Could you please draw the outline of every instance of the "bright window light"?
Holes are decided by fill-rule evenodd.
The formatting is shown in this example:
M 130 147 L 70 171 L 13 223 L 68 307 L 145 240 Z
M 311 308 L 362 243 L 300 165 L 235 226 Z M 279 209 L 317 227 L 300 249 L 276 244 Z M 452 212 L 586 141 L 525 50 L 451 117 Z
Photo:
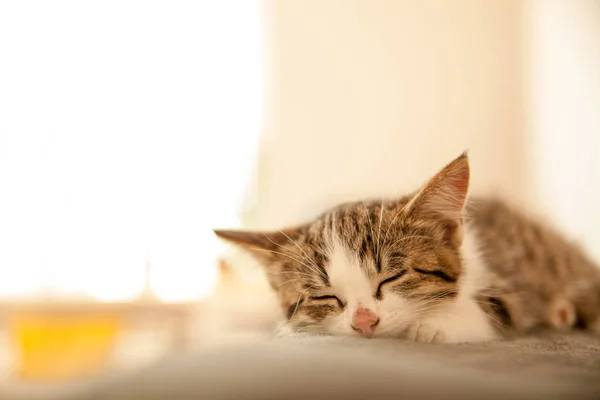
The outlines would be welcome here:
M 210 228 L 238 225 L 237 205 L 251 175 L 261 116 L 262 92 L 261 9 L 259 0 L 221 1 L 28 1 L 0 2 L 0 277 L 0 296 L 86 296 L 105 301 L 122 301 L 136 298 L 144 288 L 147 264 L 151 266 L 150 284 L 158 297 L 166 301 L 182 301 L 200 298 L 212 289 L 216 276 L 215 260 L 221 249 Z

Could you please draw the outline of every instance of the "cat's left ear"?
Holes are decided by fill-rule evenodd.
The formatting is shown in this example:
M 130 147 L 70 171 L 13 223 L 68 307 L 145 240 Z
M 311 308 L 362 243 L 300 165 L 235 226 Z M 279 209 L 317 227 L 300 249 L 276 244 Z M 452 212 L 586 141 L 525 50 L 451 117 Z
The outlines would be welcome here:
M 465 151 L 463 154 L 451 162 L 426 183 L 419 191 L 409 202 L 405 208 L 407 212 L 420 218 L 429 218 L 438 220 L 444 223 L 446 227 L 454 233 L 461 225 L 468 192 L 470 172 L 468 156 Z
M 282 247 L 286 245 L 294 242 L 301 232 L 301 228 L 291 228 L 286 230 L 266 232 L 260 231 L 226 230 L 214 230 L 215 234 L 222 239 L 238 246 L 244 249 L 257 258 L 264 261 L 271 259 L 277 259 L 286 255 L 282 253 Z

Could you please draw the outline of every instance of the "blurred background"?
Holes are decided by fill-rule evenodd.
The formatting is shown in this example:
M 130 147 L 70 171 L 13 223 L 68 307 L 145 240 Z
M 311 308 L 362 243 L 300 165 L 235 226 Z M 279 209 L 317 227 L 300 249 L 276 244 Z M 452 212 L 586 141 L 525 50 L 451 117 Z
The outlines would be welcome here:
M 401 194 L 414 188 L 467 148 L 472 162 L 472 194 L 496 195 L 563 230 L 600 260 L 600 187 L 600 9 L 599 0 L 412 0 L 278 0 L 49 2 L 20 0 L 0 2 L 0 388 L 19 387 L 29 391 L 68 387 L 90 378 L 142 366 L 173 353 L 205 346 L 268 338 L 278 313 L 259 266 L 240 253 L 225 247 L 213 237 L 211 228 L 277 228 L 301 222 L 342 201 Z

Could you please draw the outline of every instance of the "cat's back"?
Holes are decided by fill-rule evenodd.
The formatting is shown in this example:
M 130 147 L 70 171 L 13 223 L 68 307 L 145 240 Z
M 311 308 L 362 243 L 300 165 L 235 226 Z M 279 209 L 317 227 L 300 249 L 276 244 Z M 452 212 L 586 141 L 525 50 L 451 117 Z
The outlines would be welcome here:
M 552 318 L 552 304 L 566 302 L 574 305 L 578 314 L 585 320 L 589 308 L 600 309 L 600 270 L 582 250 L 563 235 L 542 221 L 517 210 L 498 200 L 482 198 L 474 198 L 469 202 L 468 213 L 470 224 L 474 229 L 478 240 L 480 254 L 492 275 L 491 281 L 493 288 L 504 294 L 504 301 L 519 318 L 513 324 L 526 330 L 536 325 L 550 324 Z M 544 314 L 546 318 L 535 318 Z
M 499 200 L 486 198 L 475 198 L 469 202 L 467 214 L 472 225 L 476 230 L 483 257 L 494 266 L 494 270 L 502 274 L 511 274 L 524 271 L 538 271 L 560 278 L 567 278 L 569 274 L 581 269 L 587 269 L 594 266 L 591 261 L 578 246 L 569 240 L 563 235 L 538 218 L 529 216 Z

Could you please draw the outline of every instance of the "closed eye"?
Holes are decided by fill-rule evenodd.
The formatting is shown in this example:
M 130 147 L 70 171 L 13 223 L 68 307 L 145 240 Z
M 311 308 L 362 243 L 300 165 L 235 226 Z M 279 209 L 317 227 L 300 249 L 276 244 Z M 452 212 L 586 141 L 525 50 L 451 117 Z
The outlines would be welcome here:
M 388 278 L 387 278 L 380 282 L 377 289 L 375 296 L 378 299 L 380 299 L 382 295 L 382 289 L 383 285 L 384 285 L 397 280 L 401 278 L 406 272 L 406 270 L 402 270 L 396 274 Z
M 325 295 L 323 296 L 319 296 L 311 297 L 311 300 L 316 301 L 332 301 L 332 300 L 337 302 L 340 308 L 342 308 L 346 305 L 336 296 L 330 295 Z
M 451 276 L 440 270 L 425 270 L 418 268 L 413 268 L 414 271 L 421 274 L 434 276 L 448 282 L 456 282 L 457 280 L 455 277 Z

